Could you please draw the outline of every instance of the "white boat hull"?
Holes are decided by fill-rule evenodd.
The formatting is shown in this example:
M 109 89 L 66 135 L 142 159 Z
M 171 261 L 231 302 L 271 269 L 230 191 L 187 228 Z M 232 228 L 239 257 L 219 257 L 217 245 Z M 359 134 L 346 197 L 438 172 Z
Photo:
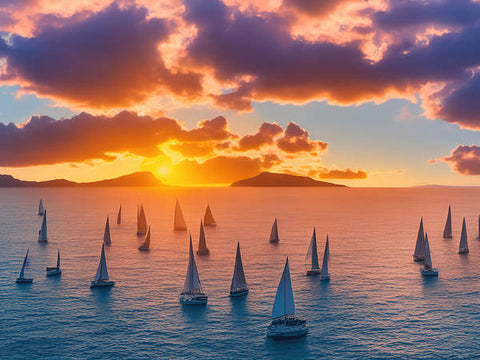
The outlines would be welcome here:
M 61 275 L 61 270 L 57 268 L 47 268 L 46 272 L 46 276 L 52 276 Z
M 114 281 L 92 281 L 90 287 L 91 288 L 106 287 L 110 287 L 115 285 Z
M 230 292 L 230 296 L 233 297 L 239 297 L 247 295 L 249 293 L 249 289 L 247 288 L 248 289 L 243 289 L 231 290 Z
M 202 293 L 198 294 L 186 295 L 181 295 L 180 299 L 179 300 L 182 305 L 206 305 L 208 300 L 208 296 Z
M 309 269 L 311 270 L 307 270 L 307 275 L 309 276 L 313 276 L 321 274 L 321 269 Z
M 22 284 L 23 283 L 31 283 L 33 282 L 33 278 L 17 278 L 16 281 L 16 283 Z
M 275 324 L 275 321 L 272 321 L 272 324 L 268 327 L 267 332 L 267 336 L 276 339 L 289 339 L 301 337 L 305 336 L 309 331 L 305 321 L 287 320 L 287 322 L 283 321 L 283 323 L 279 324 Z M 297 324 L 287 325 L 288 323 L 292 321 Z
M 420 269 L 421 274 L 424 276 L 438 276 L 438 269 L 434 268 L 430 268 L 432 269 Z

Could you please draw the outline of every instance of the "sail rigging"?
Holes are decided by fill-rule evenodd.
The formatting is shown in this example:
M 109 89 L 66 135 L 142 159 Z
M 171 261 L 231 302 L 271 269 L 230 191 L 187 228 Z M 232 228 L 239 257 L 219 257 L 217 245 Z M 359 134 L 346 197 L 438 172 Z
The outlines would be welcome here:
M 139 209 L 137 219 L 137 235 L 142 235 L 146 233 L 147 229 L 147 223 L 144 209 L 142 204 Z
M 277 242 L 279 241 L 278 228 L 277 220 L 276 217 L 272 226 L 270 237 L 269 241 L 272 242 Z
M 107 244 L 111 244 L 110 228 L 109 223 L 109 216 L 107 216 L 106 225 L 105 223 L 104 238 L 104 243 Z
M 246 289 L 247 287 L 244 271 L 242 262 L 239 242 L 238 241 L 237 246 L 235 264 L 234 271 L 231 284 L 231 291 L 233 291 L 239 289 Z
M 26 265 L 27 263 L 29 251 L 29 250 L 28 248 L 22 265 L 22 266 L 19 276 L 19 278 L 24 278 L 24 274 Z
M 174 230 L 187 230 L 187 228 L 183 215 L 179 202 L 176 200 L 175 210 L 174 223 Z
M 190 233 L 189 254 L 189 258 L 187 270 L 187 275 L 185 280 L 183 294 L 201 293 L 202 291 L 198 271 L 195 260 L 193 252 L 192 239 Z
M 443 237 L 444 238 L 452 238 L 452 227 L 451 210 L 451 206 L 449 205 L 448 213 L 446 223 L 444 228 Z
M 288 257 L 287 257 L 285 265 L 280 282 L 278 286 L 273 308 L 272 313 L 272 319 L 283 317 L 281 316 L 291 315 L 295 313 L 293 292 L 291 282 Z
M 38 240 L 40 242 L 46 242 L 48 241 L 47 230 L 47 213 L 45 209 L 43 216 L 43 218 L 41 228 L 39 231 Z
M 107 281 L 109 280 L 109 276 L 107 268 L 106 259 L 105 255 L 104 244 L 102 244 L 101 256 L 100 259 L 96 274 L 94 280 L 96 282 L 103 281 Z
M 144 241 L 140 247 L 141 248 L 145 249 L 149 249 L 150 247 L 150 238 L 151 234 L 150 230 L 150 226 L 149 225 L 147 233 L 145 237 Z
M 424 258 L 425 256 L 425 240 L 423 224 L 423 218 L 421 218 L 421 220 L 418 231 L 414 255 L 415 258 L 420 260 Z
M 328 268 L 329 250 L 329 238 L 327 234 L 327 237 L 323 257 L 322 268 L 321 273 L 322 277 L 330 275 L 329 274 Z
M 464 216 L 463 221 L 461 235 L 459 246 L 459 253 L 468 253 L 469 251 L 468 245 L 467 234 L 465 218 Z
M 44 215 L 44 213 L 45 209 L 44 211 L 43 200 L 41 199 L 40 198 L 38 210 L 38 215 Z
M 122 205 L 120 205 L 119 210 L 117 216 L 117 224 L 120 225 L 121 223 L 121 217 L 122 209 Z
M 207 226 L 216 226 L 216 222 L 214 218 L 209 205 L 207 205 L 207 206 L 204 217 L 204 225 Z
M 309 266 L 313 269 L 319 269 L 318 254 L 316 236 L 316 230 L 314 227 L 313 232 L 309 246 L 309 248 L 306 255 L 306 260 Z
M 209 251 L 208 250 L 206 243 L 205 231 L 204 230 L 203 222 L 201 220 L 200 227 L 199 241 L 198 252 L 200 253 Z

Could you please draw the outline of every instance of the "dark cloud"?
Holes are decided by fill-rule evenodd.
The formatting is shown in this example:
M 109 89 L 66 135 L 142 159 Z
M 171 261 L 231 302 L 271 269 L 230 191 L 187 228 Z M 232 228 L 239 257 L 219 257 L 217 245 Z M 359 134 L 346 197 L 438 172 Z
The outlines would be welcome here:
M 7 63 L 6 71 L 1 78 L 5 80 L 16 80 L 22 82 L 24 86 L 40 94 L 63 98 L 78 104 L 96 107 L 125 106 L 143 100 L 162 89 L 180 96 L 188 95 L 193 96 L 201 93 L 200 76 L 191 72 L 184 73 L 169 69 L 165 65 L 158 50 L 158 45 L 167 39 L 175 27 L 165 19 L 148 18 L 148 12 L 145 8 L 133 6 L 121 8 L 114 4 L 97 13 L 77 14 L 69 18 L 58 18 L 54 21 L 40 23 L 34 36 L 29 38 L 13 35 L 9 42 L 9 46 L 0 45 L 0 56 L 6 57 Z
M 328 169 L 324 168 L 317 172 L 313 172 L 318 178 L 325 179 L 366 179 L 368 175 L 365 171 L 361 170 L 354 171 L 350 169 L 343 170 L 333 169 Z
M 228 131 L 228 124 L 226 119 L 222 116 L 219 116 L 213 119 L 200 121 L 197 128 L 189 131 L 184 137 L 185 140 L 192 141 L 200 141 L 215 140 L 219 141 L 237 137 L 237 136 Z
M 274 143 L 274 138 L 284 132 L 281 126 L 275 123 L 263 123 L 258 129 L 256 134 L 252 135 L 246 135 L 241 138 L 238 144 L 238 150 L 242 151 L 255 150 L 265 145 Z
M 449 156 L 444 157 L 429 161 L 432 162 L 436 162 L 441 161 L 446 162 L 450 166 L 452 170 L 461 174 L 468 175 L 480 175 L 480 146 L 474 145 L 469 146 L 467 145 L 459 145 L 454 149 L 452 150 Z
M 284 0 L 282 4 L 285 7 L 293 9 L 298 11 L 305 15 L 318 17 L 319 16 L 324 16 L 336 9 L 339 5 L 343 3 L 348 2 L 348 0 Z
M 309 137 L 309 133 L 305 130 L 301 128 L 296 124 L 292 122 L 290 122 L 285 129 L 284 136 L 280 138 L 276 141 L 278 148 L 288 153 L 310 152 L 317 151 L 323 151 L 328 147 L 328 143 L 320 141 L 312 141 Z

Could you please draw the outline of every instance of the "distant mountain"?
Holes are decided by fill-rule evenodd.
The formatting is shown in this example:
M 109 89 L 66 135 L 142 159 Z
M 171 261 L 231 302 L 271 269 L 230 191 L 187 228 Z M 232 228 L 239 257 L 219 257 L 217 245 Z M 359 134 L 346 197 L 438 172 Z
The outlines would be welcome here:
M 17 179 L 10 175 L 0 175 L 0 187 L 146 187 L 163 186 L 163 183 L 156 178 L 151 172 L 136 172 L 131 174 L 122 176 L 116 178 L 103 180 L 94 182 L 89 182 L 79 183 L 70 181 L 63 179 L 58 179 L 46 181 L 25 181 Z
M 309 177 L 286 174 L 263 172 L 258 175 L 253 177 L 237 181 L 229 185 L 232 187 L 345 187 L 347 186 L 327 182 L 315 180 Z

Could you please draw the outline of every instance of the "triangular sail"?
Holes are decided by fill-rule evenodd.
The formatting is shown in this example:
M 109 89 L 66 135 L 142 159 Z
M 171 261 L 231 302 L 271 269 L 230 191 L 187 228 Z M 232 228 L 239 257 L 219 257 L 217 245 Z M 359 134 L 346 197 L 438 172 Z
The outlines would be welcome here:
M 100 259 L 96 274 L 94 280 L 97 281 L 107 281 L 109 280 L 109 276 L 107 268 L 106 259 L 105 255 L 104 244 L 102 244 L 101 256 Z
M 478 227 L 479 231 L 478 229 L 479 232 L 478 237 L 480 240 L 480 216 L 479 214 L 478 221 Z
M 198 249 L 199 251 L 206 250 L 207 250 L 206 240 L 205 233 L 203 225 L 203 223 L 201 220 L 200 227 L 199 244 Z
M 204 217 L 204 225 L 207 226 L 216 226 L 216 222 L 214 218 L 210 208 L 208 204 L 207 206 Z
M 428 236 L 429 235 L 425 234 L 425 252 L 424 267 L 427 271 L 428 270 L 432 268 L 432 262 L 431 257 L 429 244 L 428 240 Z
M 24 278 L 25 267 L 26 267 L 28 256 L 29 250 L 28 248 L 22 265 L 22 267 L 20 273 L 19 278 Z
M 294 302 L 293 293 L 290 274 L 288 256 L 287 258 L 284 269 L 280 282 L 278 286 L 273 308 L 272 313 L 272 318 L 277 318 L 288 315 L 294 314 L 295 311 L 294 306 Z
M 117 224 L 120 225 L 121 223 L 121 219 L 122 205 L 120 205 L 117 217 Z
M 47 231 L 47 214 L 46 209 L 44 212 L 41 229 L 39 231 L 38 241 L 46 242 L 48 240 Z
M 278 230 L 277 220 L 276 217 L 272 226 L 270 237 L 270 242 L 277 242 L 279 241 Z
M 201 286 L 198 272 L 193 252 L 192 239 L 190 234 L 189 255 L 189 260 L 187 270 L 187 275 L 185 280 L 183 293 L 189 294 L 190 293 L 197 293 L 201 292 Z
M 40 198 L 38 210 L 38 215 L 44 215 L 44 211 L 43 200 L 41 199 Z
M 142 245 L 140 246 L 147 249 L 151 248 L 150 247 L 150 227 L 149 225 L 148 230 L 146 236 Z
M 183 215 L 183 214 L 179 203 L 177 199 L 175 209 L 174 226 L 174 230 L 187 230 L 187 228 Z
M 328 269 L 329 249 L 329 239 L 327 234 L 327 238 L 324 251 L 322 266 L 321 275 L 324 276 L 328 275 L 329 274 Z
M 421 220 L 418 231 L 415 249 L 414 254 L 415 257 L 419 259 L 424 258 L 425 254 L 425 240 L 423 224 L 423 218 L 421 218 Z
M 446 238 L 451 238 L 452 236 L 452 227 L 451 210 L 451 206 L 449 205 L 448 213 L 446 223 L 444 229 L 443 237 Z
M 104 238 L 104 243 L 107 244 L 111 244 L 110 230 L 109 221 L 109 216 L 107 216 L 106 225 L 105 223 Z
M 318 254 L 316 236 L 316 231 L 314 227 L 309 247 L 306 257 L 306 262 L 307 260 L 309 267 L 310 265 L 312 269 L 319 269 Z
M 147 230 L 147 223 L 144 209 L 142 204 L 140 207 L 138 214 L 137 221 L 137 233 L 138 235 L 145 234 Z
M 241 257 L 240 248 L 239 242 L 238 241 L 237 246 L 235 264 L 233 278 L 232 276 L 231 289 L 232 291 L 238 289 L 243 289 L 247 287 L 244 271 Z
M 56 266 L 58 270 L 60 267 L 60 252 L 58 248 L 57 257 L 57 266 Z
M 469 252 L 468 245 L 467 234 L 465 218 L 464 216 L 463 221 L 461 235 L 459 247 L 459 252 Z

